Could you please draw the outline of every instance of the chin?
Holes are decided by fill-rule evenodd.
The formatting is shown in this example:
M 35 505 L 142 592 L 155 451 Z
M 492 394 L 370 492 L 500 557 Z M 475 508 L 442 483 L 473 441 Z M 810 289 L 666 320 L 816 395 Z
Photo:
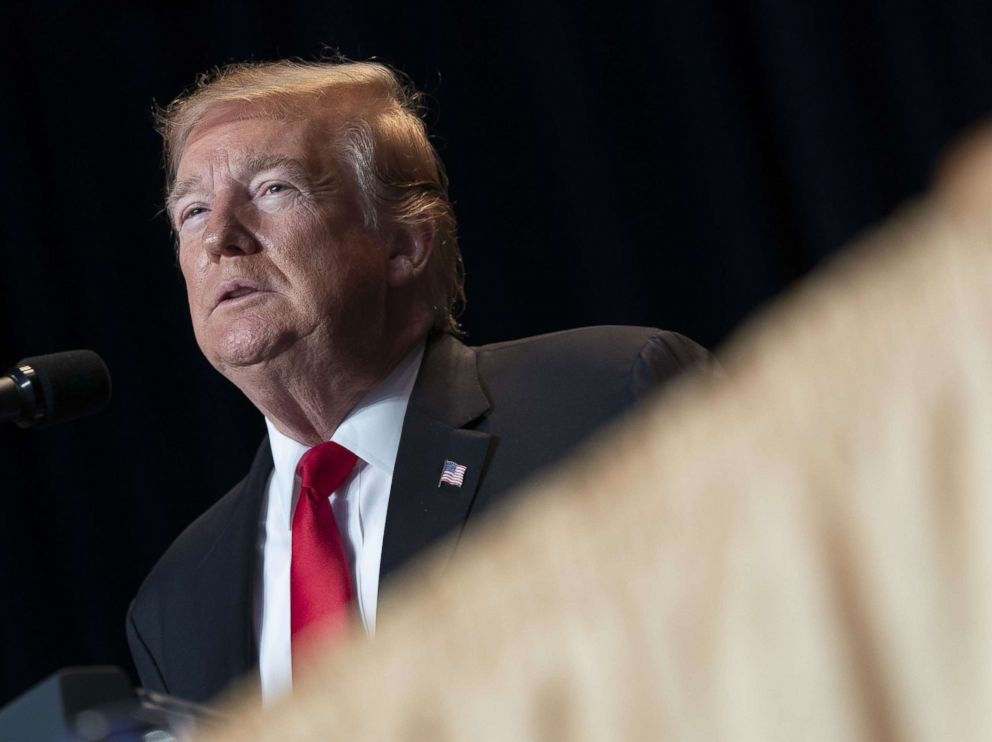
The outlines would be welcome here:
M 209 353 L 205 347 L 204 352 L 218 370 L 226 375 L 226 370 L 250 367 L 270 360 L 278 355 L 287 344 L 282 334 L 258 322 L 243 320 L 233 324 L 214 342 L 209 344 L 210 348 Z

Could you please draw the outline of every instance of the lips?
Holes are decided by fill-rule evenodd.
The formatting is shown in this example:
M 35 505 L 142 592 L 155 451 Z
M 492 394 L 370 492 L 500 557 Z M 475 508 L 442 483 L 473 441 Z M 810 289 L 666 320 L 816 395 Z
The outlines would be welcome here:
M 218 307 L 226 302 L 230 302 L 254 294 L 266 291 L 266 290 L 253 281 L 239 279 L 225 282 L 219 286 L 214 296 L 214 308 Z

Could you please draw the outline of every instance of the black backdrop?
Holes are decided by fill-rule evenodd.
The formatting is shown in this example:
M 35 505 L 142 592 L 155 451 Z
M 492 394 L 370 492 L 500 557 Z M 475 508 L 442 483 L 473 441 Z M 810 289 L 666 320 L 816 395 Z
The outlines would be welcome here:
M 378 57 L 408 72 L 431 95 L 430 125 L 451 177 L 468 273 L 469 305 L 463 319 L 471 341 L 481 343 L 587 324 L 638 323 L 676 329 L 714 346 L 748 314 L 868 225 L 925 187 L 944 144 L 992 109 L 992 6 L 983 0 L 808 0 L 610 2 L 587 6 L 550 0 L 397 3 L 282 0 L 279 3 L 8 2 L 2 12 L 0 155 L 0 362 L 4 367 L 27 355 L 88 346 L 105 355 L 114 375 L 115 397 L 107 413 L 51 430 L 0 429 L 0 704 L 61 665 L 100 662 L 129 665 L 122 626 L 125 609 L 140 580 L 178 531 L 240 476 L 258 441 L 263 424 L 234 389 L 212 372 L 195 349 L 161 203 L 158 144 L 150 126 L 151 101 L 167 102 L 205 68 L 228 61 L 314 55 L 333 47 L 354 58 Z

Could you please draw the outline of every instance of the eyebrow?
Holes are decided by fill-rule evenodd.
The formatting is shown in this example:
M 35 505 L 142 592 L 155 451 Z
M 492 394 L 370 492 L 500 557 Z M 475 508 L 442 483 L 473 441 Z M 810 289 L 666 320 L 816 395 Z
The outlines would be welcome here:
M 234 169 L 238 173 L 250 178 L 261 172 L 274 169 L 282 169 L 292 178 L 306 181 L 310 180 L 308 169 L 300 159 L 273 155 L 251 154 L 237 163 Z M 166 210 L 171 215 L 177 202 L 186 195 L 202 187 L 203 179 L 200 175 L 196 175 L 181 179 L 175 183 L 166 198 Z
M 200 187 L 203 179 L 199 176 L 193 176 L 177 181 L 170 190 L 166 199 L 166 210 L 171 215 L 177 202 L 189 193 Z

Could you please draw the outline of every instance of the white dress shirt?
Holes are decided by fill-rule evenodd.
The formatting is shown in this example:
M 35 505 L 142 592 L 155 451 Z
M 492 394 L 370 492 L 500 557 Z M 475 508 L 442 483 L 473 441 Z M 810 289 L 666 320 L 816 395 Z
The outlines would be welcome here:
M 358 461 L 352 474 L 329 499 L 342 535 L 355 590 L 357 607 L 366 630 L 371 635 L 375 629 L 380 562 L 389 495 L 402 426 L 411 392 L 417 377 L 424 348 L 422 342 L 397 367 L 385 381 L 366 395 L 339 426 L 330 439 L 356 454 Z M 290 599 L 290 571 L 292 547 L 292 518 L 300 487 L 295 473 L 298 462 L 309 447 L 283 435 L 266 419 L 274 467 L 268 483 L 266 513 L 260 540 L 262 566 L 260 592 L 256 599 L 258 609 L 259 665 L 263 701 L 268 702 L 292 688 Z

